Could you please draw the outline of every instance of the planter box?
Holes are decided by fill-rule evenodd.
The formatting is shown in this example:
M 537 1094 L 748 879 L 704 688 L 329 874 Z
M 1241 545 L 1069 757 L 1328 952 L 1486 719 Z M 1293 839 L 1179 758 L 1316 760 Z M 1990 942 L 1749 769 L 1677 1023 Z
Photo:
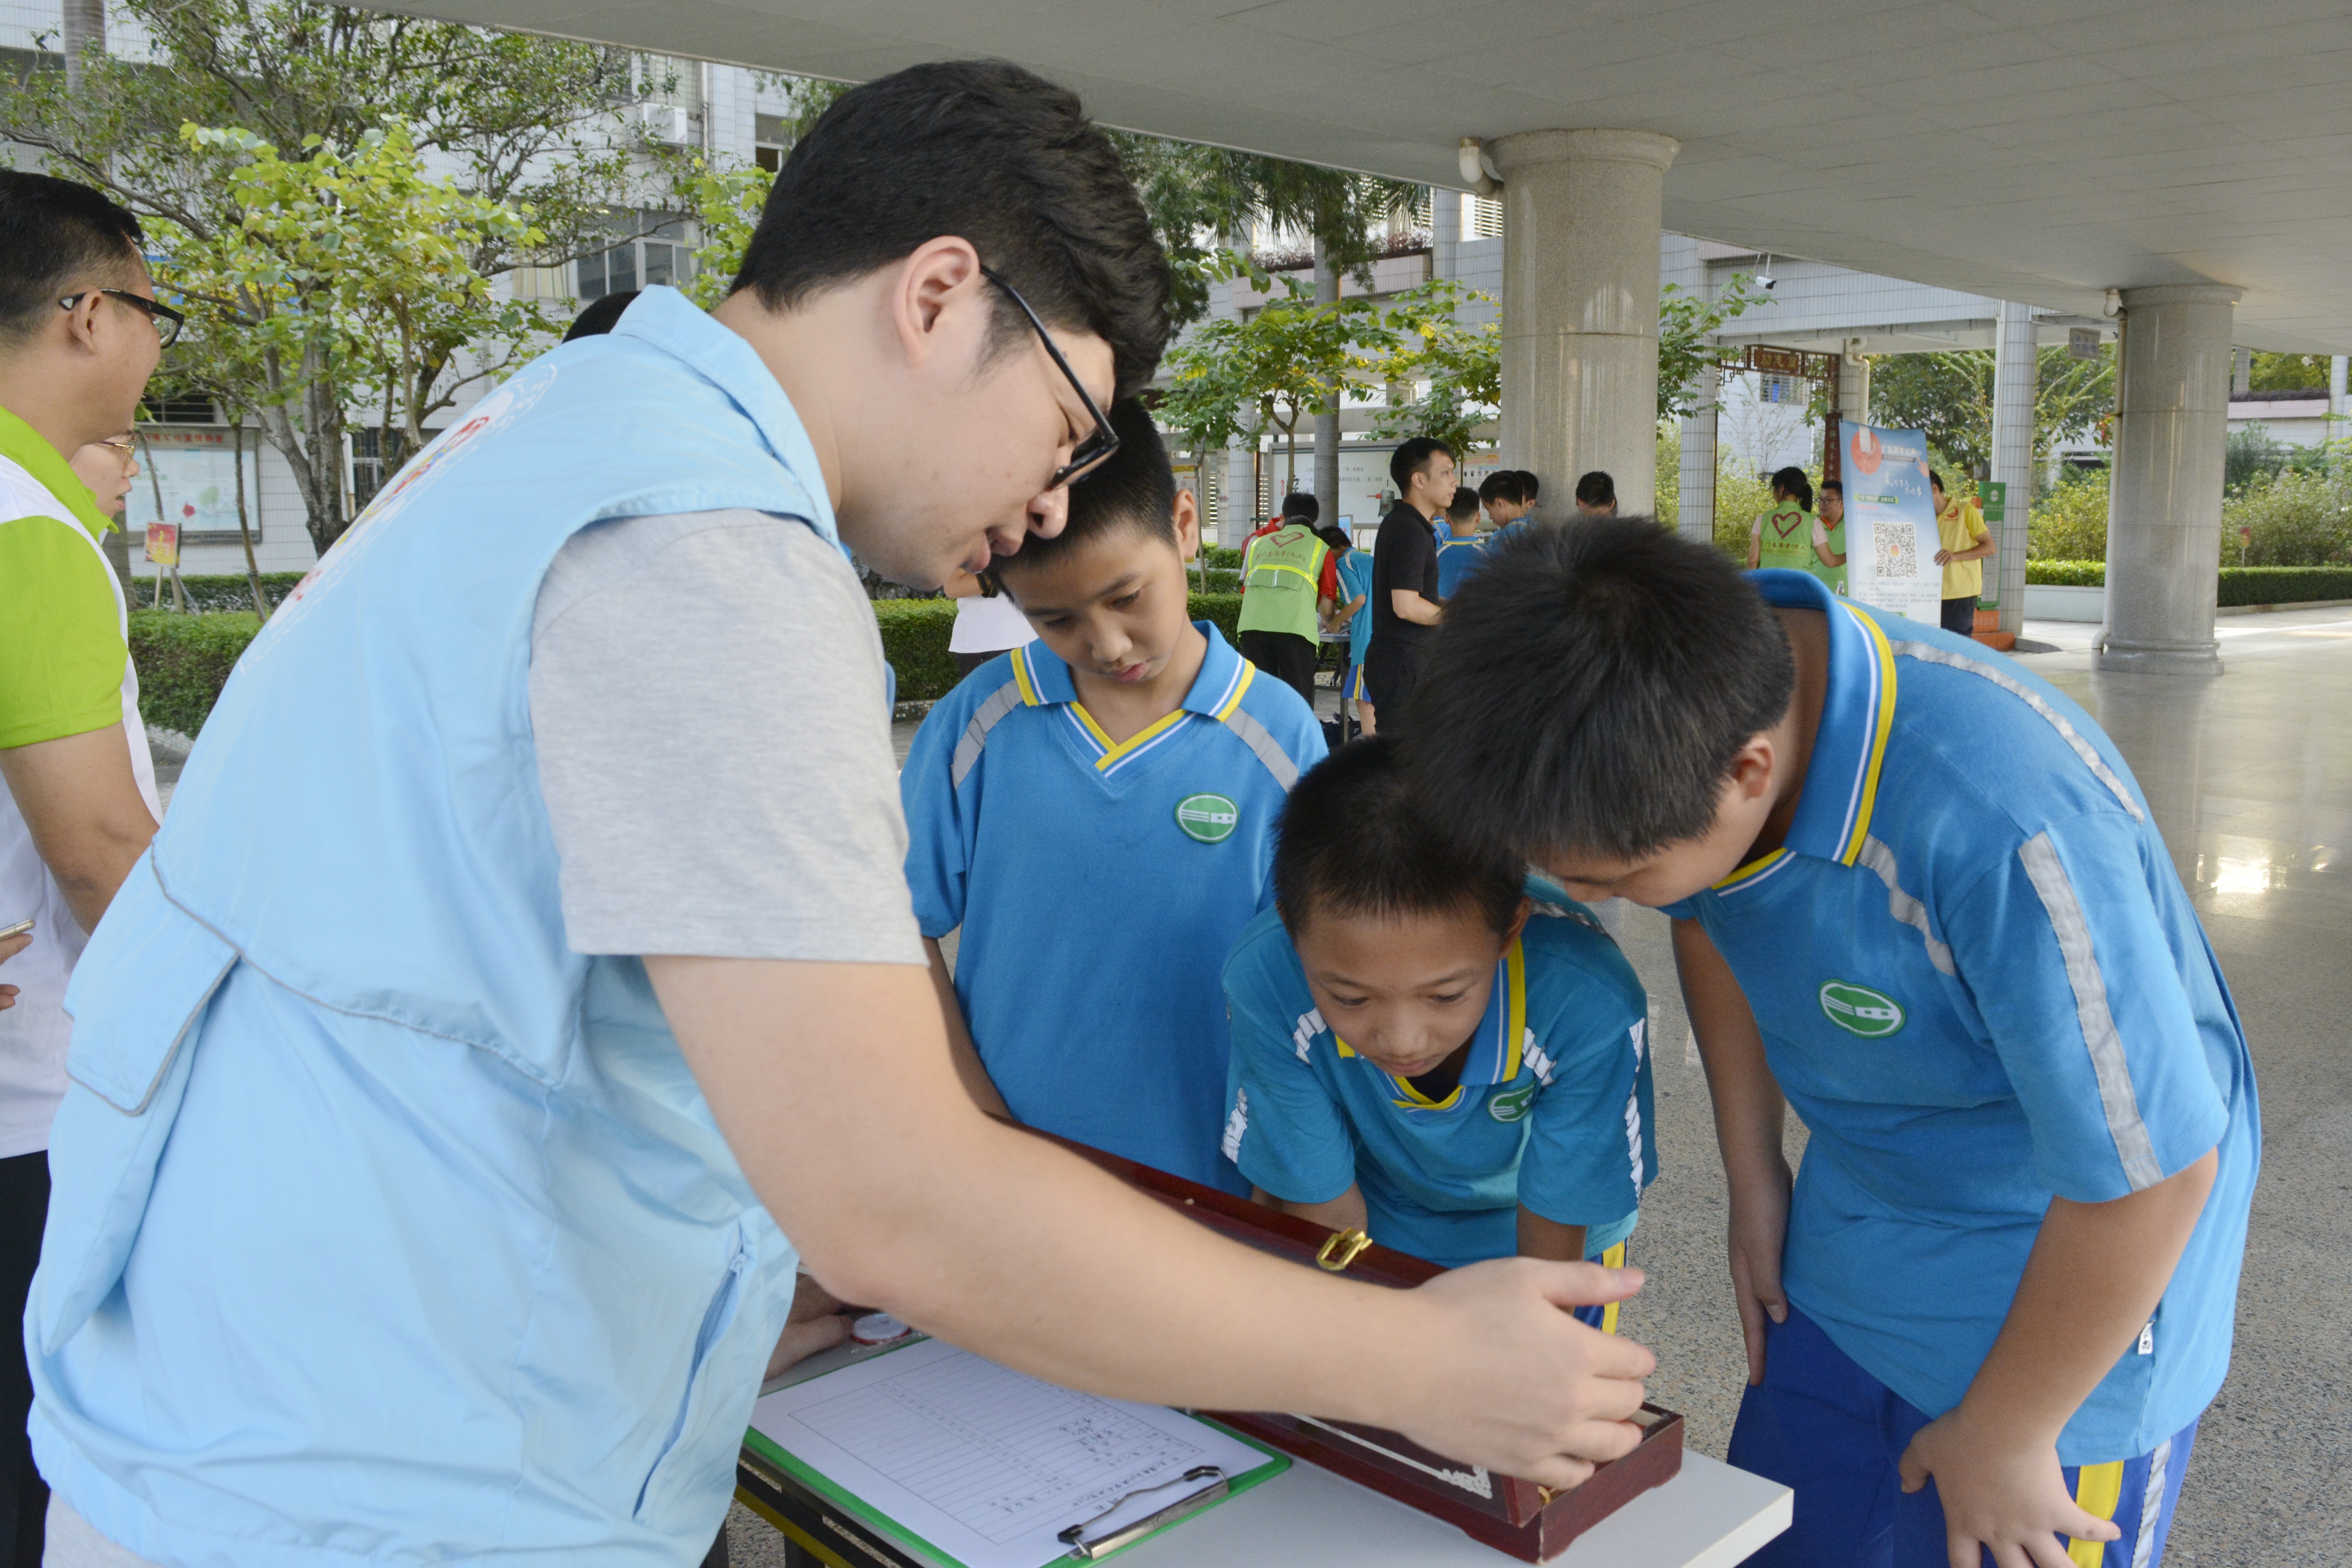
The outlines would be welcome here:
M 2024 612 L 2027 619 L 2096 623 L 2105 620 L 2105 588 L 2042 585 L 2026 584 Z

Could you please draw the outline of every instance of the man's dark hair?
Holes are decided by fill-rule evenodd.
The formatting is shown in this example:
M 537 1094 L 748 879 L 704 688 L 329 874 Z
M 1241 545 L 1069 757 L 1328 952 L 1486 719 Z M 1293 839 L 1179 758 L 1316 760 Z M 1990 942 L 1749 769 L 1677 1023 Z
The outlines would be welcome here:
M 1124 527 L 1175 547 L 1176 532 L 1173 516 L 1177 487 L 1165 447 L 1150 414 L 1138 400 L 1129 397 L 1115 405 L 1106 415 L 1119 438 L 1118 449 L 1106 461 L 1074 482 L 1069 489 L 1067 522 L 1062 532 L 1050 539 L 1029 534 L 1015 555 L 996 558 L 992 568 L 1002 581 L 1034 564 L 1047 563 L 1074 547 Z
M 562 341 L 567 342 L 584 337 L 607 334 L 613 331 L 628 307 L 638 296 L 640 290 L 625 290 L 602 296 L 583 308 L 565 332 Z
M 1401 496 L 1408 489 L 1411 477 L 1424 470 L 1437 453 L 1442 452 L 1453 457 L 1452 448 L 1443 442 L 1428 437 L 1416 437 L 1404 441 L 1392 455 L 1390 467 L 1391 477 Z
M 141 253 L 145 237 L 137 217 L 91 186 L 44 174 L 0 169 L 0 343 L 14 344 L 31 337 L 65 296 L 90 287 L 120 285 Z
M 1940 490 L 1945 490 L 1948 496 L 1949 492 L 1939 471 L 1929 469 L 1929 477 L 1932 488 Z
M 1825 479 L 1819 489 L 1823 495 L 1834 490 L 1843 500 L 1843 490 L 1842 481 L 1835 479 Z
M 1519 471 L 1504 469 L 1489 474 L 1478 489 L 1478 495 L 1483 503 L 1500 501 L 1509 504 L 1524 504 L 1529 498 L 1526 492 Z
M 1574 491 L 1574 500 L 1586 506 L 1598 508 L 1613 506 L 1618 502 L 1612 477 L 1605 471 L 1592 470 L 1580 477 Z
M 1532 470 L 1517 470 L 1522 489 L 1522 500 L 1528 504 L 1534 503 L 1539 497 L 1540 488 L 1538 477 Z
M 1475 519 L 1478 512 L 1480 504 L 1480 492 L 1466 487 L 1458 487 L 1445 514 L 1453 521 L 1466 521 Z
M 1313 494 L 1306 492 L 1292 492 L 1284 497 L 1281 505 L 1280 514 L 1285 520 L 1300 521 L 1312 524 L 1319 520 L 1320 510 L 1319 502 Z
M 1140 201 L 1108 138 L 1088 121 L 1075 93 L 1006 61 L 954 61 L 915 66 L 853 89 L 834 102 L 784 159 L 732 287 L 753 289 L 769 309 L 783 309 L 896 262 L 936 237 L 959 236 L 1052 327 L 1097 333 L 1114 350 L 1118 394 L 1124 395 L 1149 383 L 1168 338 L 1169 266 Z M 996 346 L 1013 348 L 1032 334 L 1016 304 L 1000 297 L 994 315 Z
M 1425 798 L 1445 802 L 1449 823 L 1464 836 L 1539 858 L 1548 850 L 1635 858 L 1708 831 L 1738 750 L 1786 715 L 1794 684 L 1793 657 L 1776 616 L 1727 557 L 1711 543 L 1685 540 L 1647 517 L 1588 519 L 1573 527 L 1519 530 L 1493 542 L 1494 568 L 1467 576 L 1447 605 L 1444 626 L 1424 647 L 1423 671 L 1404 715 L 1409 763 Z
M 1439 826 L 1412 789 L 1394 740 L 1382 735 L 1346 744 L 1301 777 L 1288 796 L 1278 821 L 1273 875 L 1277 910 L 1294 938 L 1316 913 L 1389 918 L 1412 913 L 1472 911 L 1498 933 L 1509 930 L 1523 895 L 1524 863 L 1504 845 L 1466 847 Z
M 1801 509 L 1811 511 L 1814 500 L 1813 489 L 1809 478 L 1801 467 L 1789 466 L 1777 470 L 1771 477 L 1770 485 L 1796 501 Z
M 1347 531 L 1336 523 L 1323 525 L 1316 530 L 1317 536 L 1335 552 L 1343 553 L 1354 548 L 1353 542 Z

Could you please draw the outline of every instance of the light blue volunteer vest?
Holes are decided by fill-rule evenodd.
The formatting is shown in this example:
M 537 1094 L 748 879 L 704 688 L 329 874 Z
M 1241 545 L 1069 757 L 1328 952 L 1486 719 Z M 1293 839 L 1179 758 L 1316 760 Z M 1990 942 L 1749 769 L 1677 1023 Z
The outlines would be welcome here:
M 632 1565 L 698 1563 L 720 1525 L 750 1407 L 789 1305 L 795 1258 L 724 1144 L 635 958 L 583 958 L 565 947 L 555 851 L 537 774 L 526 688 L 535 598 L 558 548 L 595 520 L 742 507 L 800 520 L 838 545 L 814 450 L 781 389 L 749 346 L 669 289 L 650 289 L 610 335 L 562 346 L 516 376 L 406 468 L 253 644 L 206 724 L 151 854 L 133 869 L 76 974 L 70 1089 L 51 1145 L 54 1196 L 25 1331 L 38 1397 L 31 1429 L 43 1474 L 104 1535 L 157 1563 L 299 1568 L 352 1562 Z

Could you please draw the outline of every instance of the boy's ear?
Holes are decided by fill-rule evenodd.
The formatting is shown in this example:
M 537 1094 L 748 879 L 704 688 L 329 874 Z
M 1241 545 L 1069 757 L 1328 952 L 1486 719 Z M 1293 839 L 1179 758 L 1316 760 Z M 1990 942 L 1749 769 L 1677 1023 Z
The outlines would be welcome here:
M 1506 949 L 1521 935 L 1532 913 L 1533 904 L 1531 900 L 1524 895 L 1518 902 L 1516 912 L 1508 928 L 1503 936 L 1502 944 Z
M 1200 546 L 1200 521 L 1197 500 L 1192 490 L 1181 488 L 1176 492 L 1171 513 L 1180 560 L 1190 562 L 1197 556 Z

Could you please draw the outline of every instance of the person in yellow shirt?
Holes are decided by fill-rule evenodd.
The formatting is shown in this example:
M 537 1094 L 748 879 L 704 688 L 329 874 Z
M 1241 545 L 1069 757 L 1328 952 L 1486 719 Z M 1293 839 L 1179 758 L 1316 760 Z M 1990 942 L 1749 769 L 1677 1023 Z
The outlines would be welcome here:
M 1948 498 L 1941 475 L 1931 469 L 1930 478 L 1940 543 L 1935 558 L 1943 571 L 1940 624 L 1945 630 L 1965 637 L 1973 634 L 1975 609 L 1981 593 L 1983 562 L 1998 549 L 1973 499 Z

